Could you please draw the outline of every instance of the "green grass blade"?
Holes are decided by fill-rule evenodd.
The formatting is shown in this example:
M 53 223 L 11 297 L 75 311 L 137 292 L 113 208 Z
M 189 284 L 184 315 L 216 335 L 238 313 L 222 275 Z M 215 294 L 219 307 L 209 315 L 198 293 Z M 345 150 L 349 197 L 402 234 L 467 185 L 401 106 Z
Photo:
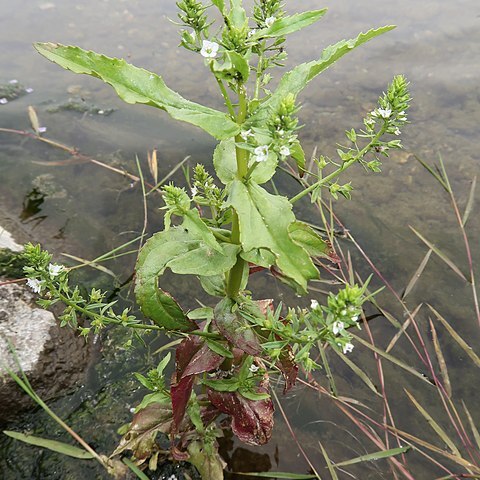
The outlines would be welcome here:
M 422 380 L 430 385 L 432 385 L 431 381 L 423 374 L 407 364 L 388 353 L 377 347 L 371 344 L 362 338 L 352 333 L 351 334 L 354 339 L 371 350 L 403 369 L 407 371 L 418 378 Z
M 424 304 L 419 304 L 415 309 L 408 317 L 407 319 L 399 329 L 399 330 L 394 336 L 388 345 L 386 349 L 386 353 L 388 353 L 392 350 L 399 338 L 403 335 L 413 319 L 414 319 L 416 315 L 422 306 Z
M 469 282 L 465 276 L 461 271 L 450 258 L 434 245 L 430 242 L 418 232 L 411 226 L 409 227 L 421 241 L 422 241 L 441 259 L 459 276 L 466 282 Z
M 122 461 L 125 465 L 127 465 L 130 470 L 141 480 L 150 480 L 148 476 L 143 473 L 134 463 L 127 458 L 123 458 Z
M 418 156 L 414 154 L 415 159 L 436 179 L 447 192 L 449 192 L 449 189 L 447 184 L 440 174 L 437 172 L 429 165 L 419 157 Z
M 466 342 L 460 336 L 446 320 L 446 319 L 439 314 L 431 305 L 427 305 L 430 309 L 435 315 L 437 318 L 444 326 L 453 338 L 458 344 L 473 361 L 476 366 L 480 368 L 480 358 Z
M 319 440 L 319 445 L 321 449 L 327 465 L 327 467 L 331 476 L 332 480 L 339 480 L 336 471 L 335 471 L 333 462 L 330 459 L 325 449 L 320 441 Z
M 477 428 L 469 411 L 466 406 L 462 399 L 462 403 L 466 414 L 476 443 L 479 450 L 480 452 L 480 434 Z
M 321 342 L 318 342 L 318 349 L 319 349 L 326 375 L 329 382 L 330 388 L 331 393 L 336 397 L 338 397 L 338 391 L 334 377 L 331 371 L 329 363 L 326 354 L 325 350 L 322 345 Z
M 422 274 L 427 264 L 433 250 L 429 249 L 427 253 L 424 257 L 419 266 L 410 280 L 406 287 L 404 292 L 402 296 L 402 300 L 411 292 Z
M 476 182 L 477 178 L 478 177 L 474 176 L 471 187 L 469 195 L 464 213 L 462 219 L 462 225 L 465 227 L 471 212 L 473 208 L 475 191 L 476 187 Z
M 455 456 L 462 457 L 458 449 L 454 443 L 447 434 L 433 418 L 422 406 L 408 390 L 404 389 L 406 393 L 410 400 L 435 432 Z
M 348 366 L 367 386 L 370 389 L 378 396 L 382 397 L 382 395 L 380 394 L 372 381 L 364 371 L 360 368 L 351 360 L 347 356 L 342 353 L 338 352 L 337 350 L 333 349 L 333 350 Z
M 360 456 L 346 461 L 335 464 L 335 468 L 342 467 L 362 462 L 370 461 L 374 461 L 387 458 L 401 454 L 405 453 L 407 451 L 412 447 L 407 446 L 405 447 L 400 447 L 382 451 Z
M 452 389 L 447 366 L 440 344 L 435 327 L 431 319 L 429 319 L 432 333 L 432 338 L 439 366 L 443 380 L 446 392 L 449 398 L 453 397 L 452 396 Z
M 83 459 L 87 460 L 95 458 L 91 453 L 78 447 L 70 445 L 66 443 L 34 436 L 12 431 L 3 431 L 4 434 L 10 437 L 28 444 L 43 448 L 65 455 L 79 459 Z

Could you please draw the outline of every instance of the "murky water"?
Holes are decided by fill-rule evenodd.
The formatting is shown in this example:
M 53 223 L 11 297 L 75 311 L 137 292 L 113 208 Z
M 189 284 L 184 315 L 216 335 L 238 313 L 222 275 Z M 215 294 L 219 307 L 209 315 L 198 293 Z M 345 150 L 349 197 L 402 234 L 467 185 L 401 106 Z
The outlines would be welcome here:
M 355 188 L 353 201 L 337 201 L 337 213 L 395 288 L 401 292 L 428 250 L 407 227 L 411 224 L 466 269 L 463 247 L 446 194 L 415 160 L 413 153 L 432 163 L 441 154 L 463 209 L 473 176 L 478 173 L 480 142 L 479 76 L 480 6 L 477 0 L 442 1 L 328 0 L 302 0 L 300 9 L 329 7 L 329 13 L 318 25 L 292 37 L 288 45 L 290 65 L 317 57 L 324 46 L 376 26 L 395 23 L 399 28 L 351 53 L 309 86 L 302 97 L 303 146 L 308 154 L 317 146 L 320 153 L 334 155 L 336 142 L 343 142 L 343 130 L 358 126 L 392 76 L 401 72 L 409 78 L 414 99 L 410 117 L 412 125 L 405 129 L 404 141 L 407 151 L 385 161 L 382 174 L 366 174 L 359 169 L 348 174 Z M 113 56 L 122 56 L 135 64 L 161 73 L 167 84 L 193 100 L 220 107 L 220 98 L 198 59 L 178 48 L 177 27 L 166 19 L 176 17 L 175 1 L 141 1 L 0 0 L 0 84 L 16 79 L 34 92 L 0 107 L 0 128 L 29 129 L 27 105 L 34 105 L 49 136 L 109 165 L 135 172 L 135 155 L 139 156 L 147 176 L 146 150 L 159 148 L 160 178 L 188 154 L 192 162 L 208 162 L 214 145 L 208 136 L 193 128 L 173 123 L 161 112 L 145 107 L 125 105 L 100 81 L 66 72 L 39 56 L 30 45 L 36 40 L 78 45 Z M 125 178 L 89 163 L 46 166 L 46 162 L 60 163 L 70 158 L 64 152 L 14 135 L 0 134 L 0 209 L 15 223 L 23 239 L 38 239 L 60 258 L 62 251 L 89 259 L 138 235 L 143 226 L 142 193 Z M 93 369 L 86 385 L 52 405 L 94 446 L 109 452 L 115 446 L 117 428 L 129 419 L 129 408 L 140 394 L 128 373 L 137 370 L 145 359 L 142 353 L 111 349 L 107 342 L 102 353 L 110 363 Z M 330 402 L 298 387 L 284 402 L 299 439 L 316 465 L 322 465 L 319 439 L 336 462 L 376 450 Z M 474 319 L 470 290 L 439 259 L 433 259 L 411 296 L 409 306 L 426 301 L 436 306 L 475 348 L 480 340 Z M 0 439 L 0 471 L 5 479 L 104 478 L 94 467 Z M 257 469 L 308 472 L 278 414 L 276 433 L 269 447 L 250 449 L 228 440 L 222 446 L 233 470 Z M 385 363 L 391 402 L 400 428 L 426 435 L 428 441 L 439 442 L 405 399 L 403 387 L 413 391 L 431 408 L 431 414 L 440 414 L 434 393 L 404 372 Z M 441 334 L 456 398 L 466 401 L 478 425 L 477 394 L 478 372 L 473 370 L 462 351 L 449 343 L 447 334 Z M 332 359 L 340 392 L 372 405 L 382 406 L 349 369 Z M 61 434 L 42 413 L 24 415 L 15 427 L 54 437 Z M 115 108 L 111 116 L 65 111 L 49 112 L 72 97 L 103 109 Z M 361 479 L 391 478 L 391 473 L 382 461 L 350 469 Z M 439 471 L 418 456 L 411 460 L 418 479 L 440 477 Z M 385 320 L 375 320 L 370 328 L 383 347 L 395 333 Z M 257 288 L 292 303 L 296 298 L 272 285 L 268 277 L 258 277 Z M 473 211 L 468 224 L 474 255 L 478 255 L 480 221 Z M 124 281 L 129 277 L 133 260 L 120 259 L 107 265 Z M 357 349 L 353 355 L 375 380 L 376 369 L 373 358 Z M 153 198 L 149 211 L 149 229 L 160 228 L 159 201 Z M 194 305 L 190 286 L 179 284 L 175 289 L 181 303 Z M 304 202 L 302 215 L 315 222 L 317 213 Z M 430 338 L 426 312 L 419 320 L 427 342 Z M 381 298 L 400 316 L 401 312 L 386 295 Z M 408 354 L 408 347 L 402 342 L 396 355 Z M 283 179 L 284 188 L 293 192 L 295 185 Z M 106 288 L 108 278 L 98 277 L 97 281 Z M 446 418 L 441 423 L 449 432 Z M 358 269 L 366 272 L 359 259 Z M 404 360 L 418 363 L 404 355 Z

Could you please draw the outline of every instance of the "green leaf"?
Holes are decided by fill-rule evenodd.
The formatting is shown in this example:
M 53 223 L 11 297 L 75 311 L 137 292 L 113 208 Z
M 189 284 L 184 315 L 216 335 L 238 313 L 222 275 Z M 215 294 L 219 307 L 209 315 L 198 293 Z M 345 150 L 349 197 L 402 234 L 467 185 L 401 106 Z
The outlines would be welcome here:
M 241 388 L 239 388 L 238 391 L 243 397 L 249 400 L 255 401 L 259 401 L 269 399 L 270 397 L 271 396 L 267 393 L 258 393 L 251 389 Z
M 240 227 L 240 240 L 244 251 L 248 252 L 255 249 L 264 248 L 269 250 L 276 256 L 276 264 L 282 273 L 296 283 L 300 292 L 306 292 L 308 280 L 318 278 L 319 274 L 306 250 L 293 241 L 289 234 L 289 227 L 296 220 L 292 211 L 292 207 L 287 198 L 270 194 L 257 184 L 251 181 L 246 184 L 237 179 L 232 184 L 229 197 L 227 203 L 234 208 L 238 215 Z
M 240 384 L 236 378 L 230 378 L 232 379 L 220 380 L 215 380 L 201 379 L 201 383 L 217 391 L 226 392 L 234 392 L 238 390 Z
M 66 443 L 25 434 L 13 431 L 3 431 L 4 434 L 10 437 L 28 444 L 44 448 L 65 455 L 79 459 L 83 459 L 88 460 L 94 458 L 93 454 L 81 448 L 67 444 Z
M 298 141 L 291 148 L 291 157 L 295 160 L 299 174 L 302 178 L 304 173 L 306 164 L 305 158 L 305 154 L 301 145 Z
M 226 284 L 224 275 L 216 275 L 214 276 L 200 276 L 198 277 L 200 281 L 202 287 L 206 293 L 212 296 L 223 297 L 226 295 Z
M 207 338 L 205 341 L 208 347 L 214 352 L 224 357 L 229 358 L 234 358 L 234 357 L 230 350 L 229 350 L 223 345 L 221 343 L 214 340 L 210 339 Z
M 222 182 L 226 185 L 233 181 L 237 178 L 237 170 L 235 144 L 234 139 L 228 139 L 220 142 L 217 146 L 214 152 L 213 159 L 214 165 L 217 175 Z M 260 184 L 266 183 L 275 173 L 278 162 L 277 156 L 274 152 L 270 151 L 267 160 L 257 164 L 250 177 L 255 183 Z
M 265 268 L 269 268 L 270 266 L 274 265 L 276 260 L 276 256 L 269 250 L 262 248 L 258 249 L 255 249 L 248 252 L 241 252 L 240 257 L 248 262 Z
M 376 29 L 372 29 L 365 33 L 360 33 L 356 38 L 348 40 L 343 40 L 333 45 L 328 46 L 322 53 L 321 57 L 317 60 L 301 64 L 290 71 L 283 75 L 275 92 L 264 103 L 261 109 L 249 119 L 248 124 L 255 125 L 263 125 L 268 119 L 272 112 L 277 111 L 281 102 L 287 94 L 291 93 L 296 97 L 306 86 L 310 81 L 337 61 L 337 60 L 357 47 L 377 36 L 392 30 L 395 26 L 386 26 Z
M 236 71 L 241 75 L 243 82 L 247 82 L 250 72 L 250 68 L 248 63 L 245 58 L 241 55 L 234 51 L 227 51 L 226 54 L 227 57 Z
M 202 307 L 190 311 L 187 315 L 191 320 L 205 319 L 209 320 L 213 318 L 213 309 L 210 307 Z
M 222 14 L 222 16 L 225 12 L 225 5 L 224 0 L 211 0 L 213 5 L 215 5 L 219 10 Z
M 222 112 L 191 102 L 166 86 L 162 78 L 156 74 L 129 64 L 122 59 L 112 58 L 79 48 L 75 46 L 66 46 L 54 43 L 36 43 L 34 45 L 38 52 L 48 59 L 64 68 L 76 73 L 92 75 L 111 85 L 125 102 L 132 104 L 138 103 L 153 106 L 166 111 L 175 119 L 196 125 L 219 140 L 234 136 L 240 131 L 240 127 Z
M 289 234 L 293 241 L 304 248 L 310 256 L 316 257 L 320 256 L 324 257 L 328 257 L 328 253 L 330 252 L 330 248 L 326 241 L 321 238 L 309 225 L 303 222 L 297 221 L 289 225 Z
M 342 467 L 350 465 L 357 463 L 369 461 L 375 461 L 381 459 L 387 458 L 401 454 L 406 452 L 411 449 L 410 445 L 405 447 L 400 447 L 382 451 L 377 452 L 361 456 L 342 462 L 334 464 L 335 468 Z
M 219 253 L 204 242 L 202 233 L 196 230 L 188 231 L 181 227 L 175 227 L 166 231 L 160 232 L 147 241 L 140 253 L 136 267 L 136 277 L 135 292 L 137 300 L 144 314 L 157 324 L 168 329 L 186 331 L 191 330 L 193 323 L 186 316 L 172 297 L 158 288 L 158 277 L 163 274 L 166 268 L 170 268 L 174 273 L 181 274 L 204 275 L 208 276 L 221 274 L 229 270 L 235 264 L 239 246 L 224 243 Z
M 231 23 L 231 25 L 237 29 L 242 29 L 248 22 L 245 10 L 242 5 L 242 0 L 230 0 L 231 9 L 228 17 Z
M 328 9 L 322 9 L 318 10 L 309 11 L 288 16 L 275 20 L 271 26 L 266 31 L 258 32 L 262 38 L 269 37 L 282 37 L 302 29 L 314 23 L 324 16 Z
M 149 477 L 142 472 L 132 461 L 127 458 L 122 458 L 122 462 L 141 480 L 149 480 Z

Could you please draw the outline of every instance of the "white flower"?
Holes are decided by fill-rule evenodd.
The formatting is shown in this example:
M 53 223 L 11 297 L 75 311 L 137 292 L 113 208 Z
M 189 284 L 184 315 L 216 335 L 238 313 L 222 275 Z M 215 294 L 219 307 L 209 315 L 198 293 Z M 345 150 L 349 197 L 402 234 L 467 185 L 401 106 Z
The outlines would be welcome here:
M 365 122 L 367 125 L 371 126 L 375 125 L 376 122 L 375 121 L 373 118 L 370 117 L 366 119 Z M 373 115 L 374 112 L 370 113 Z
M 313 310 L 317 309 L 319 306 L 319 304 L 317 300 L 313 299 L 312 298 L 310 308 Z
M 49 274 L 51 277 L 55 277 L 59 275 L 63 270 L 64 269 L 63 265 L 58 265 L 50 263 L 48 266 L 48 270 Z
M 12 84 L 18 84 L 18 80 L 16 79 L 12 79 L 7 83 Z
M 248 37 L 250 37 L 256 34 L 256 29 L 253 29 L 248 32 Z
M 346 316 L 347 315 L 347 311 L 348 310 L 344 309 L 339 313 L 343 316 Z
M 271 26 L 275 21 L 276 20 L 274 16 L 271 16 L 265 19 L 265 24 L 267 28 Z
M 219 48 L 219 44 L 215 42 L 211 42 L 207 40 L 203 40 L 202 48 L 200 52 L 203 57 L 208 58 L 212 58 L 216 57 Z
M 334 335 L 338 335 L 344 328 L 344 323 L 340 321 L 337 321 L 333 323 L 332 330 L 334 334 Z
M 359 318 L 359 316 L 357 315 L 355 315 L 351 317 L 351 320 L 355 322 L 357 322 Z
M 33 278 L 29 278 L 27 281 L 27 286 L 31 288 L 34 293 L 41 293 L 42 286 L 42 282 L 40 280 Z
M 7 98 L 0 98 L 0 104 L 7 104 L 8 102 Z
M 249 139 L 247 138 L 253 135 L 251 129 L 248 130 L 240 132 L 240 135 L 243 140 L 246 141 Z
M 346 354 L 353 351 L 354 346 L 352 343 L 348 343 L 343 346 L 343 353 Z
M 254 161 L 259 162 L 263 162 L 267 160 L 268 156 L 268 149 L 269 149 L 268 145 L 264 145 L 262 146 L 256 147 L 254 150 L 254 158 L 253 156 Z
M 197 187 L 195 186 L 194 185 L 191 189 L 191 193 L 192 197 L 195 197 L 197 195 L 198 191 Z
M 401 132 L 399 128 L 397 127 L 394 131 L 393 133 L 397 136 L 401 134 Z
M 34 89 L 30 87 L 26 87 L 28 88 L 25 88 L 25 92 L 27 93 L 31 93 L 35 90 Z
M 256 365 L 252 363 L 252 364 L 249 368 L 250 372 L 255 373 L 259 370 L 259 367 Z
M 380 116 L 385 119 L 387 119 L 391 116 L 392 110 L 388 108 L 384 109 L 379 108 L 377 111 Z
M 279 151 L 280 155 L 285 156 L 289 156 L 291 152 L 290 153 L 290 149 L 286 146 L 282 146 Z

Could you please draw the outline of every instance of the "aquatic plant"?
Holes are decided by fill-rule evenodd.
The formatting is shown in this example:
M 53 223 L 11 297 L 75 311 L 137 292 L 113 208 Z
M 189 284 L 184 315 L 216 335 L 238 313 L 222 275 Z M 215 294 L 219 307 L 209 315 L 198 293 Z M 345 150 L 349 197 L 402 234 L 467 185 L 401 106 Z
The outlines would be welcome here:
M 409 99 L 406 78 L 397 75 L 378 101 L 378 106 L 363 118 L 363 128 L 346 131 L 346 146 L 338 146 L 336 159 L 325 157 L 314 158 L 315 172 L 308 169 L 298 135 L 298 96 L 308 83 L 351 50 L 392 29 L 393 25 L 375 29 L 327 47 L 317 60 L 301 64 L 284 74 L 270 91 L 271 69 L 284 66 L 286 36 L 319 21 L 326 9 L 288 15 L 278 0 L 257 0 L 249 18 L 240 0 L 211 0 L 221 17 L 215 32 L 207 6 L 196 0 L 180 0 L 181 45 L 201 57 L 223 97 L 226 112 L 191 102 L 169 88 L 159 75 L 133 66 L 120 59 L 110 58 L 78 47 L 47 43 L 35 44 L 36 49 L 48 59 L 76 73 L 92 75 L 111 85 L 125 102 L 144 104 L 164 110 L 172 117 L 199 127 L 219 141 L 213 155 L 214 176 L 201 164 L 194 168 L 190 190 L 171 184 L 160 188 L 164 201 L 164 228 L 142 246 L 135 269 L 135 296 L 145 318 L 135 318 L 128 310 L 118 313 L 102 291 L 94 289 L 87 295 L 69 285 L 69 270 L 52 262 L 50 254 L 31 244 L 25 254 L 31 264 L 26 268 L 29 285 L 42 295 L 40 304 L 46 308 L 60 302 L 66 305 L 60 321 L 77 329 L 86 336 L 112 323 L 140 331 L 165 331 L 182 339 L 175 351 L 175 372 L 170 383 L 163 374 L 170 358 L 169 354 L 147 375 L 136 375 L 141 384 L 151 391 L 135 409 L 135 414 L 113 455 L 131 451 L 137 466 L 155 467 L 161 450 L 156 441 L 159 432 L 170 435 L 172 458 L 191 462 L 205 479 L 223 479 L 224 462 L 218 454 L 217 439 L 221 434 L 218 421 L 223 413 L 229 417 L 232 430 L 242 442 L 254 445 L 266 444 L 272 435 L 274 406 L 270 393 L 270 374 L 279 373 L 284 377 L 285 393 L 295 384 L 299 367 L 307 373 L 319 368 L 312 351 L 328 346 L 343 355 L 354 349 L 351 328 L 359 328 L 368 285 L 347 284 L 328 295 L 326 306 L 312 299 L 310 309 L 274 305 L 271 299 L 259 299 L 248 289 L 250 276 L 260 270 L 269 270 L 273 277 L 305 296 L 309 281 L 320 278 L 319 261 L 338 262 L 330 241 L 306 223 L 297 220 L 292 206 L 308 194 L 315 203 L 326 189 L 335 199 L 340 195 L 350 199 L 353 188 L 350 183 L 338 183 L 341 174 L 356 163 L 372 173 L 380 171 L 381 159 L 402 146 L 398 136 L 406 122 Z M 167 268 L 177 275 L 194 275 L 212 300 L 211 305 L 186 312 L 158 283 Z M 315 180 L 290 198 L 264 188 L 279 168 L 293 163 L 300 178 L 307 173 Z M 80 316 L 89 323 L 79 323 Z

